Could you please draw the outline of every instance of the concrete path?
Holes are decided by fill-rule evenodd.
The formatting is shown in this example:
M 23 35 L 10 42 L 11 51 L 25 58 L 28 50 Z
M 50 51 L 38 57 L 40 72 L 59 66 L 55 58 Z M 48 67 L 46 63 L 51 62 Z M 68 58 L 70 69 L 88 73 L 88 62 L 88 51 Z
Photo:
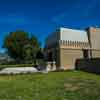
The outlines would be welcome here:
M 5 68 L 0 71 L 0 74 L 19 74 L 30 73 L 34 73 L 39 71 L 35 68 L 33 67 L 16 67 L 14 68 Z

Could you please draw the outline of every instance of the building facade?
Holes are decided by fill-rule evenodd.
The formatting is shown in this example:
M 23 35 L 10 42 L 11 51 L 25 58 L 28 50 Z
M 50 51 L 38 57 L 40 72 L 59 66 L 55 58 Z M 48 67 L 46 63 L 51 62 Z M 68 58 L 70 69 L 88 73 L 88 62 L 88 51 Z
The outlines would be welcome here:
M 100 28 L 91 27 L 85 30 L 86 31 L 71 29 L 65 28 L 61 28 L 55 32 L 50 35 L 46 40 L 45 51 L 47 52 L 45 52 L 47 57 L 49 61 L 55 61 L 56 63 L 56 67 L 57 65 L 56 69 L 66 69 L 64 70 L 71 69 L 75 69 L 75 63 L 76 59 L 85 58 L 95 58 L 100 57 Z

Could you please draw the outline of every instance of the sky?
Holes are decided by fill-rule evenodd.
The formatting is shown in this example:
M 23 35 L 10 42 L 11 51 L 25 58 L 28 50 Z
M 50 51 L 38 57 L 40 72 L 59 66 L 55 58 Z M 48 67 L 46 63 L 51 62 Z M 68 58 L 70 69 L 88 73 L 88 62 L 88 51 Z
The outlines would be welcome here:
M 18 30 L 23 30 L 30 33 L 31 34 L 33 34 L 38 37 L 39 41 L 42 43 L 42 47 L 45 43 L 45 39 L 48 35 L 56 30 L 56 28 L 63 27 L 71 28 L 76 29 L 80 29 L 84 30 L 86 27 L 93 26 L 100 26 L 100 0 L 0 0 L 0 50 L 1 52 L 5 50 L 2 48 L 4 37 L 10 32 Z

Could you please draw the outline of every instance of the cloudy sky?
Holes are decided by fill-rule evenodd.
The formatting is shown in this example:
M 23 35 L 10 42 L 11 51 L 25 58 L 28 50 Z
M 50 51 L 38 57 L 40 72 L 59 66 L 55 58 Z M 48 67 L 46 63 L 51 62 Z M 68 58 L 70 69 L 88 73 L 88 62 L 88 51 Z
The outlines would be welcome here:
M 4 50 L 2 48 L 3 40 L 6 34 L 8 34 L 8 32 L 14 31 L 18 29 L 24 30 L 31 33 L 36 35 L 42 43 L 44 46 L 44 41 L 47 36 L 52 32 L 56 30 L 56 28 L 63 27 L 73 28 L 78 29 L 84 29 L 89 26 L 100 26 L 100 0 L 0 0 L 0 51 Z

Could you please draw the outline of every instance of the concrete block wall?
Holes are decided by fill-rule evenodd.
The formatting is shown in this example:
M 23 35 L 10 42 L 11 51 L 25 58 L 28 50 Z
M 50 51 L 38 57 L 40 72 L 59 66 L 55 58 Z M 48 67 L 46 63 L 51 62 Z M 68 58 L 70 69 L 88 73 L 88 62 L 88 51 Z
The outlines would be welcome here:
M 60 49 L 60 59 L 59 57 L 60 61 L 60 66 L 61 68 L 66 70 L 69 69 L 70 70 L 71 69 L 75 69 L 75 63 L 76 59 L 81 58 L 83 58 L 83 53 L 81 49 Z
M 92 58 L 100 58 L 100 50 L 92 50 Z
M 90 27 L 88 30 L 89 33 L 88 33 L 90 37 L 89 36 L 91 44 L 91 49 L 95 49 L 98 50 L 99 49 L 100 51 L 100 28 Z
M 60 40 L 59 41 L 59 47 L 64 48 L 71 48 L 75 49 L 73 48 L 80 49 L 89 49 L 90 47 L 89 43 L 88 42 L 84 42 L 74 41 Z

